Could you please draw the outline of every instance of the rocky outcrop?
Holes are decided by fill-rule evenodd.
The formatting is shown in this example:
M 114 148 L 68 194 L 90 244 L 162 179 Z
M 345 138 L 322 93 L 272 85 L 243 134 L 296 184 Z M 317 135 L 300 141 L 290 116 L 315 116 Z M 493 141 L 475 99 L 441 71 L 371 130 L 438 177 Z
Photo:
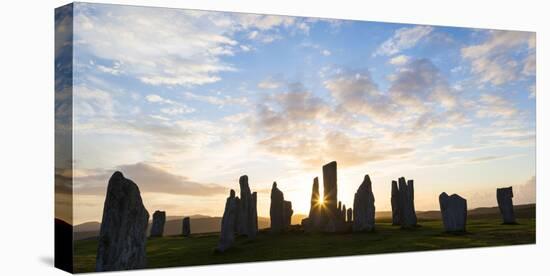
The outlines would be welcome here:
M 374 195 L 372 191 L 372 184 L 369 175 L 365 175 L 364 179 L 362 183 L 355 194 L 354 201 L 353 212 L 353 232 L 370 231 L 374 230 L 375 224 L 375 202 Z
M 150 236 L 153 237 L 162 237 L 164 232 L 164 228 L 166 220 L 166 213 L 163 211 L 157 211 L 159 210 L 155 211 L 153 215 L 153 219 Z
M 504 224 L 516 224 L 512 198 L 513 198 L 513 191 L 511 186 L 506 188 L 497 188 L 497 201 L 502 218 Z
M 190 218 L 188 217 L 184 217 L 182 223 L 182 234 L 184 237 L 188 237 L 189 236 L 191 232 L 190 223 Z
M 230 194 L 231 195 L 227 198 L 222 219 L 221 227 L 220 240 L 218 245 L 216 251 L 220 252 L 224 252 L 231 247 L 234 242 L 235 238 L 236 223 L 238 212 L 239 212 L 238 199 L 235 195 L 235 191 L 231 189 Z
M 237 225 L 237 234 L 246 236 L 249 238 L 254 238 L 257 233 L 257 207 L 256 202 L 253 198 L 248 182 L 248 178 L 245 174 L 239 178 L 240 194 L 239 211 Z
M 282 191 L 277 188 L 277 184 L 275 181 L 272 186 L 271 193 L 270 213 L 271 233 L 280 233 L 284 228 L 284 196 Z
M 441 213 L 444 226 L 446 232 L 466 232 L 467 208 L 467 201 L 463 198 L 456 194 L 449 196 L 444 192 L 440 194 L 439 199 Z
M 352 208 L 348 208 L 347 211 L 347 222 L 350 223 L 353 221 L 353 212 Z
M 121 172 L 115 172 L 111 177 L 109 181 L 105 200 L 96 256 L 96 271 L 107 271 L 126 270 L 144 268 L 147 266 L 146 250 L 146 243 L 147 239 L 146 234 L 149 218 L 149 214 L 143 204 L 139 189 L 135 183 L 129 179 L 125 178 Z

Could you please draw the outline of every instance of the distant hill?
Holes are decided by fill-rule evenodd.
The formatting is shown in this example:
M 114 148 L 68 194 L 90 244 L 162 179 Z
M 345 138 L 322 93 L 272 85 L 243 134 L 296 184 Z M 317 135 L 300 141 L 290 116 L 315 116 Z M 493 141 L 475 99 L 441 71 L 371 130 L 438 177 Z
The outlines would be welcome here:
M 191 233 L 206 233 L 219 232 L 221 227 L 221 217 L 213 217 L 201 215 L 190 215 Z M 87 239 L 99 236 L 100 222 L 87 222 L 74 226 L 74 238 L 78 240 Z M 474 219 L 491 218 L 500 217 L 500 213 L 498 207 L 485 207 L 468 210 L 468 219 Z M 165 226 L 165 235 L 181 235 L 182 220 L 183 216 L 168 216 Z M 527 204 L 525 205 L 517 205 L 513 207 L 517 218 L 534 218 L 536 213 L 536 204 Z M 417 216 L 419 220 L 437 220 L 441 219 L 440 211 L 417 211 Z M 270 222 L 269 218 L 263 217 L 258 217 L 258 229 L 270 228 Z M 391 216 L 391 211 L 376 212 L 376 218 L 382 221 L 390 220 Z M 296 214 L 292 216 L 292 224 L 301 224 L 301 220 L 307 216 L 303 214 Z M 152 226 L 150 222 L 149 227 Z
M 206 233 L 219 232 L 221 227 L 221 217 L 213 217 L 201 215 L 190 216 L 191 233 Z M 74 236 L 75 240 L 81 240 L 96 237 L 99 235 L 99 231 L 101 224 L 98 222 L 88 222 L 74 226 Z M 169 236 L 174 235 L 181 235 L 183 216 L 168 216 L 165 225 L 164 234 Z M 258 228 L 260 229 L 269 228 L 270 224 L 269 218 L 262 217 L 258 217 Z M 147 233 L 149 233 L 151 225 L 150 221 Z M 295 221 L 295 219 L 293 215 L 293 223 L 300 223 Z

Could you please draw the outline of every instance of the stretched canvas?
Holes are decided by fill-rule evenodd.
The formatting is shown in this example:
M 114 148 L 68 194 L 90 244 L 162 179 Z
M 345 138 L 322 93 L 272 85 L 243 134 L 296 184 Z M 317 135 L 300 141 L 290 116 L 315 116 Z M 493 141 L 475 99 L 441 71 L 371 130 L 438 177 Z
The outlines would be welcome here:
M 536 243 L 535 191 L 535 124 L 536 40 L 534 32 L 466 28 L 243 13 L 84 3 L 74 3 L 55 9 L 55 266 L 74 273 L 327 257 Z

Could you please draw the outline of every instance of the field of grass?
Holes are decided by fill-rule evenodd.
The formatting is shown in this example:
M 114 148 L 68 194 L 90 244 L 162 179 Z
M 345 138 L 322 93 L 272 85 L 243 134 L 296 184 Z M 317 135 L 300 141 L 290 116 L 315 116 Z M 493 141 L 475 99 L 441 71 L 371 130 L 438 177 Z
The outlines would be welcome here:
M 443 233 L 441 220 L 420 221 L 421 227 L 408 230 L 403 230 L 386 222 L 377 223 L 375 232 L 369 233 L 345 233 L 339 234 L 305 233 L 298 230 L 276 236 L 272 235 L 265 231 L 260 231 L 256 240 L 248 240 L 244 238 L 238 238 L 234 247 L 224 253 L 213 253 L 219 238 L 218 234 L 197 234 L 187 238 L 176 236 L 149 239 L 147 244 L 148 266 L 152 268 L 244 262 L 293 259 L 368 254 L 477 247 L 511 245 L 535 243 L 535 219 L 518 219 L 518 225 L 501 225 L 501 219 L 477 219 L 468 221 L 467 233 L 459 235 Z M 90 272 L 94 270 L 97 245 L 97 240 L 83 240 L 75 242 L 75 272 Z

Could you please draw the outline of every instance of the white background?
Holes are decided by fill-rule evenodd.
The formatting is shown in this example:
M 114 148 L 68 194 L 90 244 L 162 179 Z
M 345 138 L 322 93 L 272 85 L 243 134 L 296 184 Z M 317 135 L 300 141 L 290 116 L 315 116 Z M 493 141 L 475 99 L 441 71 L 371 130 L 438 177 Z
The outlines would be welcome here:
M 550 208 L 548 202 L 549 190 L 545 186 L 549 176 L 544 170 L 549 168 L 549 128 L 548 123 L 550 103 L 545 93 L 548 74 L 544 67 L 549 63 L 550 8 L 541 1 L 520 0 L 508 1 L 457 0 L 451 1 L 393 0 L 359 1 L 335 0 L 327 1 L 271 0 L 267 1 L 241 0 L 226 1 L 216 0 L 169 0 L 153 1 L 108 1 L 112 3 L 233 11 L 380 21 L 536 31 L 537 37 L 537 237 L 537 245 L 408 253 L 287 261 L 136 271 L 108 275 L 229 275 L 238 273 L 242 275 L 392 275 L 396 274 L 417 275 L 548 275 L 550 257 Z M 41 1 L 3 1 L 0 8 L 0 113 L 0 275 L 64 275 L 53 267 L 53 237 L 54 83 L 54 8 L 69 2 L 45 0 Z

